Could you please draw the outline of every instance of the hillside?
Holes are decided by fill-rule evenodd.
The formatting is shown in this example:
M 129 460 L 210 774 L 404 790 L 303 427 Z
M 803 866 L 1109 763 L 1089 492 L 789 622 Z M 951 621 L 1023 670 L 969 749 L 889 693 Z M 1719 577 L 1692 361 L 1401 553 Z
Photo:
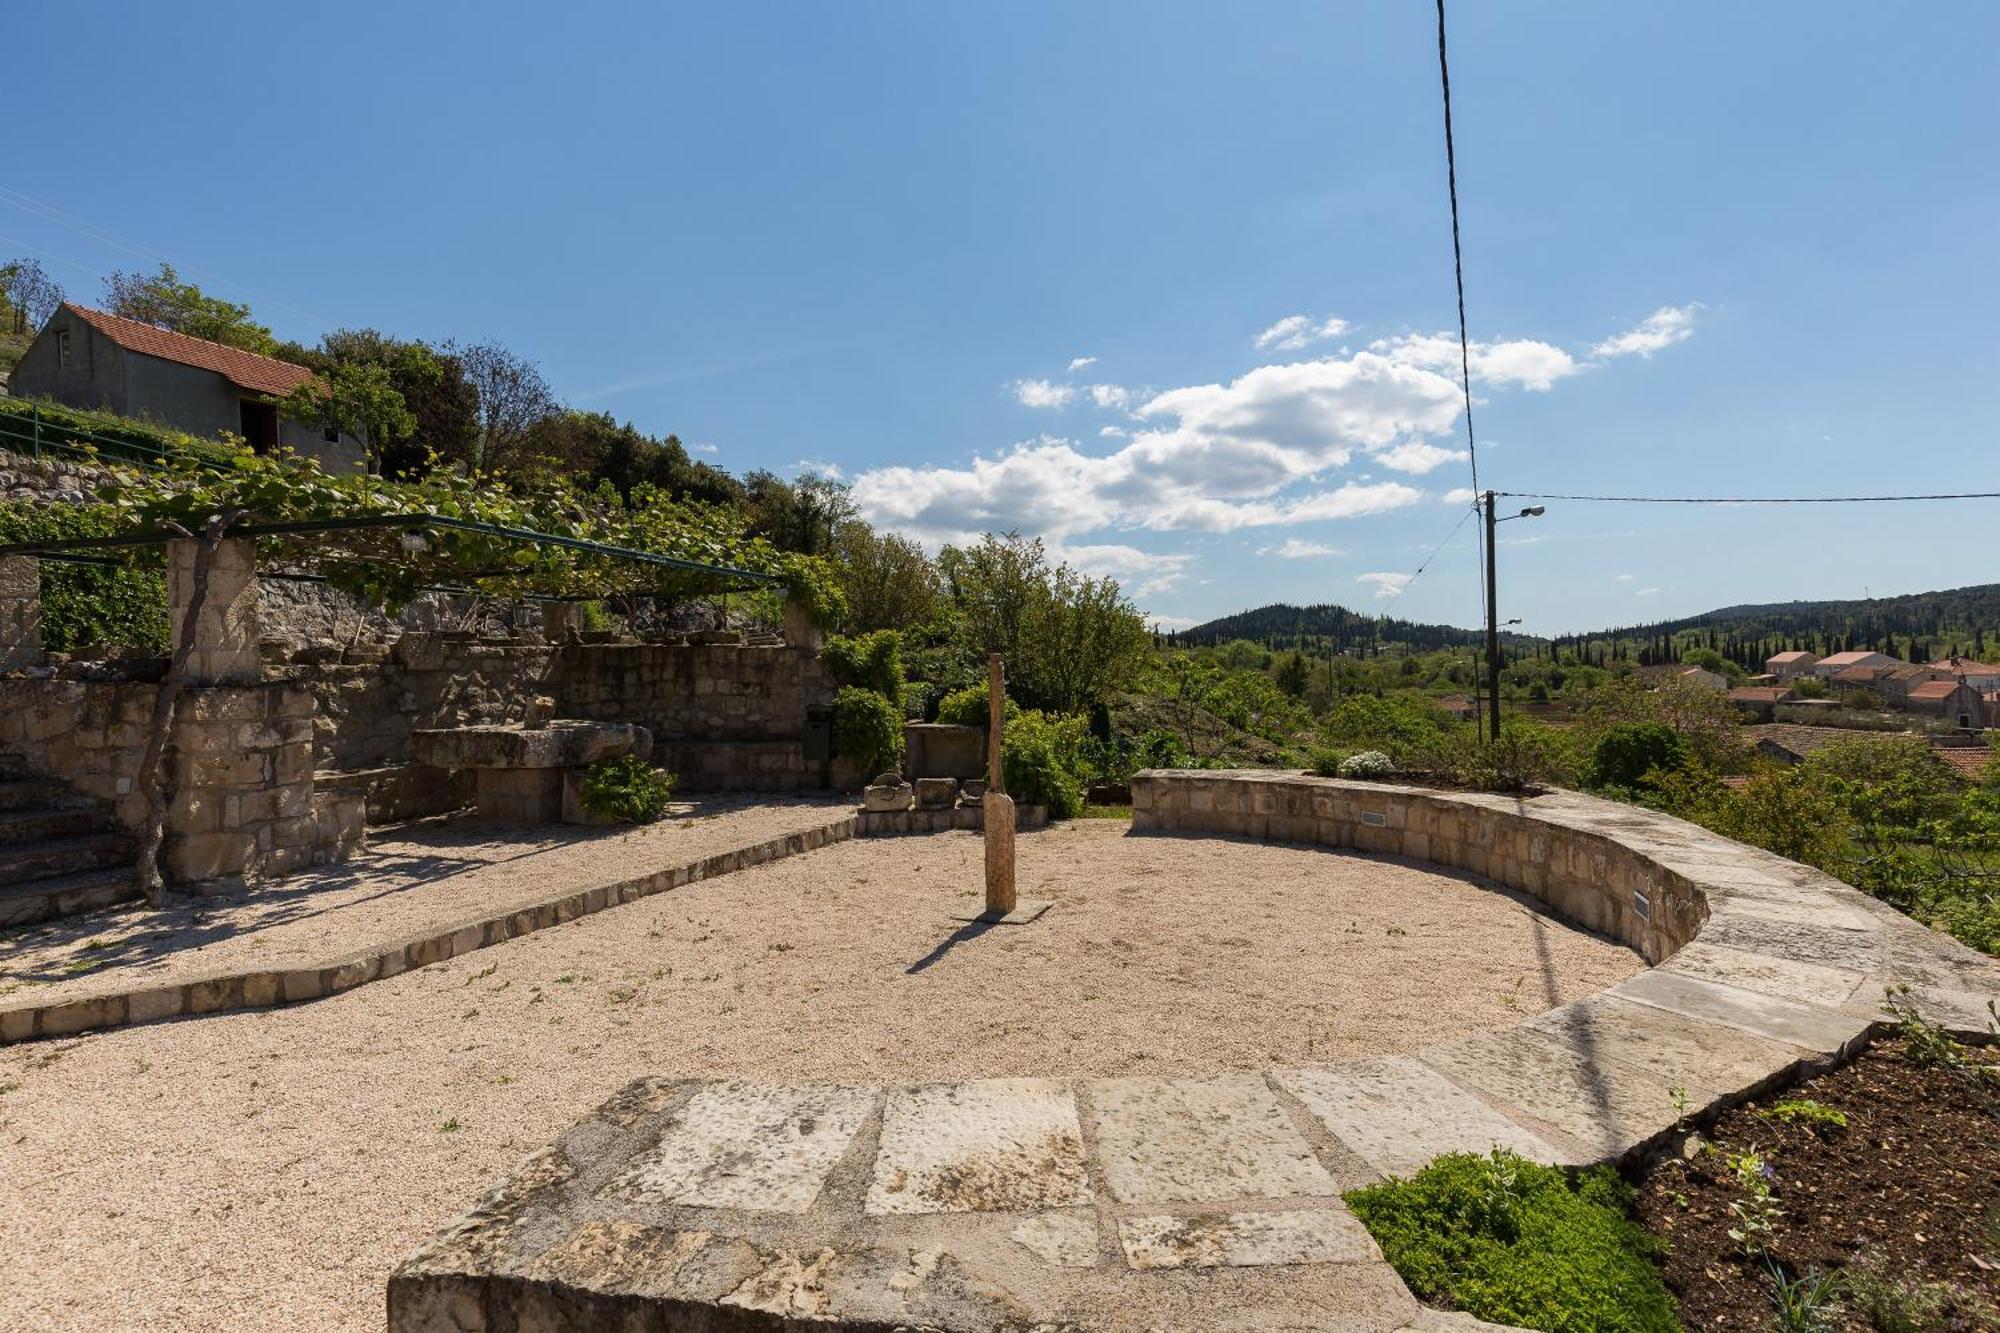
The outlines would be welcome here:
M 1589 638 L 1651 638 L 1692 630 L 1713 630 L 1746 637 L 1835 634 L 1869 641 L 1886 635 L 1971 638 L 1977 631 L 1990 638 L 2000 631 L 2000 583 L 1922 592 L 1882 598 L 1790 602 L 1728 606 L 1682 619 L 1602 632 Z
M 1316 604 L 1303 607 L 1280 603 L 1228 615 L 1179 632 L 1173 639 L 1180 645 L 1213 645 L 1240 639 L 1282 647 L 1310 647 L 1320 651 L 1344 651 L 1374 644 L 1407 647 L 1423 651 L 1484 644 L 1483 632 L 1450 626 L 1371 617 L 1334 604 Z M 1526 645 L 1540 640 L 1508 633 L 1502 637 L 1511 645 Z

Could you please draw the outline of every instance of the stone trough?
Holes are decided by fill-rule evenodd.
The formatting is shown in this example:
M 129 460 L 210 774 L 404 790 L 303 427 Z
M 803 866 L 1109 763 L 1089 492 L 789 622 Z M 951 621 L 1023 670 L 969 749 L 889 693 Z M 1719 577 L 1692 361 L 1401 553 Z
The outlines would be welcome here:
M 1654 966 L 1600 993 L 1492 1032 L 1342 1065 L 1195 1078 L 988 1079 L 897 1087 L 641 1079 L 586 1118 L 391 1278 L 391 1333 L 529 1328 L 1178 1329 L 1400 1330 L 1480 1326 L 1419 1308 L 1338 1196 L 1361 1183 L 1414 1170 L 1441 1153 L 1507 1147 L 1541 1161 L 1578 1165 L 1627 1157 L 1671 1133 L 1680 1114 L 1702 1115 L 1838 1058 L 1868 1036 L 1887 986 L 1905 986 L 1923 1011 L 1962 1033 L 1983 1033 L 2000 966 L 1822 874 L 1655 813 L 1564 792 L 1523 799 L 1254 772 L 1148 772 L 1133 782 L 1134 832 L 1273 839 L 1409 857 L 1490 877 L 1634 948 Z
M 478 814 L 484 818 L 529 825 L 556 823 L 564 818 L 564 788 L 567 777 L 597 761 L 630 753 L 646 758 L 651 755 L 651 734 L 646 728 L 627 723 L 560 721 L 537 727 L 514 725 L 473 725 L 411 731 L 412 751 L 418 764 L 441 770 L 472 770 Z

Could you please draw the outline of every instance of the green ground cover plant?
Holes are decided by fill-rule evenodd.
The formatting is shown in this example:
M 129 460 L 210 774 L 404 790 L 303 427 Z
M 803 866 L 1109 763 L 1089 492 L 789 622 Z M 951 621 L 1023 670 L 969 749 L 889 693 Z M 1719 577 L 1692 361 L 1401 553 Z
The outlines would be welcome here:
M 1609 1168 L 1597 1167 L 1574 1176 L 1498 1149 L 1490 1155 L 1448 1154 L 1409 1177 L 1350 1192 L 1345 1200 L 1379 1243 L 1386 1258 L 1420 1299 L 1492 1321 L 1561 1333 L 1676 1333 L 1680 1323 L 1656 1265 L 1660 1245 L 1631 1216 L 1632 1191 Z

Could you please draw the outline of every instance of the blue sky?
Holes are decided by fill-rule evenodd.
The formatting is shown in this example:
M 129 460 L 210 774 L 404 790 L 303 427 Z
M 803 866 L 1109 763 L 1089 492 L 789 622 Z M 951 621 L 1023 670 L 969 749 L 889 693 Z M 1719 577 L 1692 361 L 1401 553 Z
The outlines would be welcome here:
M 1168 625 L 1277 600 L 1331 602 L 1465 624 L 1478 617 L 1470 526 L 1420 581 L 1387 598 L 1455 523 L 1467 473 L 1447 332 L 1455 325 L 1432 21 L 1428 5 L 934 5 L 154 4 L 38 5 L 9 28 L 16 120 L 1 174 L 0 254 L 35 253 L 76 298 L 94 300 L 103 273 L 163 256 L 295 338 L 362 324 L 416 337 L 496 338 L 537 360 L 562 397 L 700 445 L 731 470 L 837 466 L 877 520 L 935 542 L 991 527 L 1039 532 L 1081 566 L 1115 574 Z M 1996 156 L 2000 11 L 1987 6 L 1460 4 L 1452 8 L 1454 84 L 1482 482 L 1513 490 L 1784 494 L 1996 488 Z M 1545 518 L 1504 528 L 1503 604 L 1534 633 L 1633 623 L 1735 602 L 1909 591 L 1995 580 L 1992 501 L 1949 506 L 1687 509 L 1552 503 Z

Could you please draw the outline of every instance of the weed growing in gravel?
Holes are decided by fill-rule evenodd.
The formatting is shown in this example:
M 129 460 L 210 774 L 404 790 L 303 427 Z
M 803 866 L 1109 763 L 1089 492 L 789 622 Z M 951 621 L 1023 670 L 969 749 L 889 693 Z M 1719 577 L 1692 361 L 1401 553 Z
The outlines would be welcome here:
M 1760 1113 L 1764 1117 L 1789 1125 L 1802 1125 L 1818 1133 L 1846 1128 L 1849 1120 L 1844 1112 L 1811 1099 L 1783 1099 Z
M 454 1133 L 459 1131 L 462 1127 L 460 1121 L 454 1117 L 443 1122 L 439 1127 L 439 1132 L 444 1133 Z
M 1680 1329 L 1674 1306 L 1656 1267 L 1661 1245 L 1629 1216 L 1634 1193 L 1610 1168 L 1594 1168 L 1574 1176 L 1498 1149 L 1489 1156 L 1448 1153 L 1406 1180 L 1396 1179 L 1348 1193 L 1345 1200 L 1383 1248 L 1384 1255 L 1418 1297 L 1492 1321 L 1548 1329 L 1599 1330 L 1603 1333 L 1668 1333 Z

